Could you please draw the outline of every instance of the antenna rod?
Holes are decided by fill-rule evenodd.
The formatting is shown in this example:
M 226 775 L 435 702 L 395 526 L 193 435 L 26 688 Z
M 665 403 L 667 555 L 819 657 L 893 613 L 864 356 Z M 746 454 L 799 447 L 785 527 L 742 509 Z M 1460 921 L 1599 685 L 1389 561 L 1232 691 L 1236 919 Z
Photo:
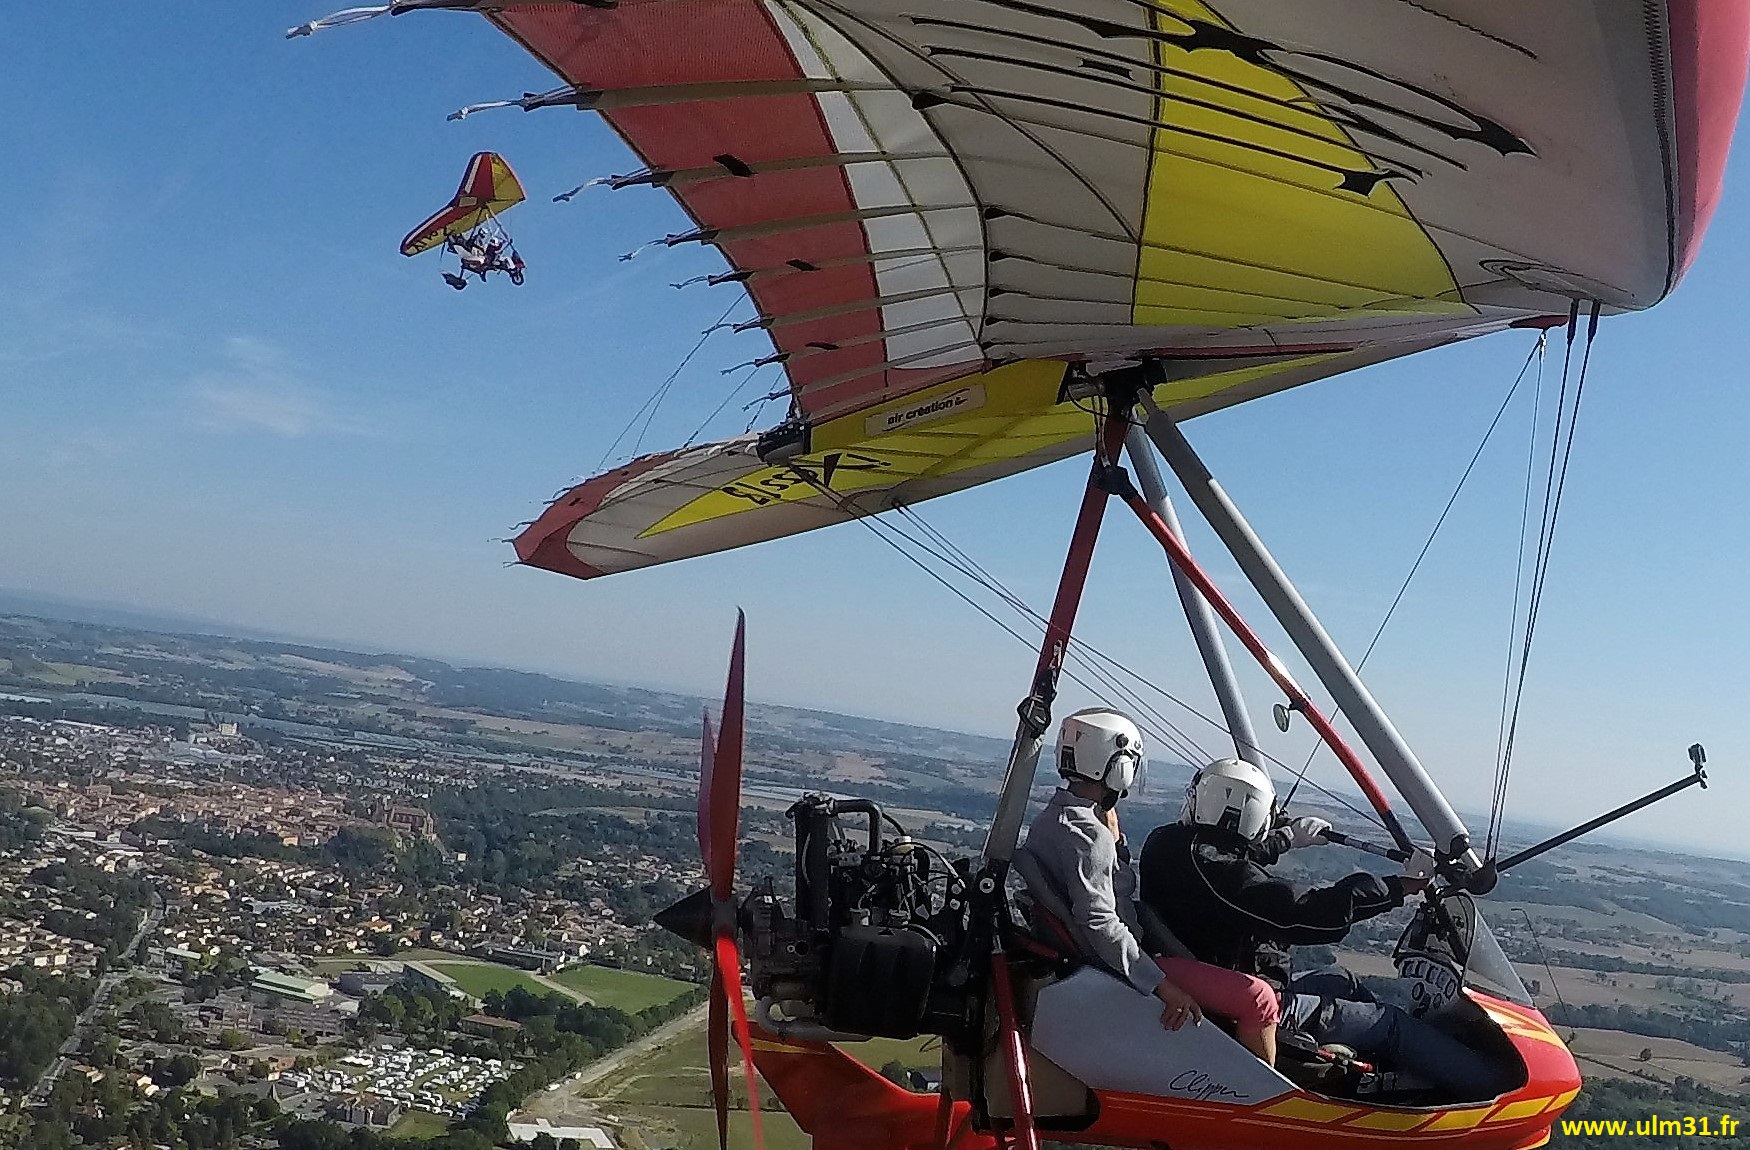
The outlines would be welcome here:
M 1700 744 L 1693 744 L 1689 750 L 1693 774 L 1668 785 L 1501 860 L 1495 866 L 1496 873 L 1501 873 L 1646 807 L 1694 786 L 1707 787 L 1705 752 Z
M 1221 707 L 1228 730 L 1234 742 L 1237 757 L 1255 766 L 1263 767 L 1262 756 L 1246 705 L 1211 609 L 1183 571 L 1169 561 L 1168 566 L 1189 625 Z M 1169 529 L 1183 544 L 1185 535 L 1159 471 L 1149 440 L 1141 427 L 1132 425 L 1126 433 L 1126 448 L 1144 498 Z

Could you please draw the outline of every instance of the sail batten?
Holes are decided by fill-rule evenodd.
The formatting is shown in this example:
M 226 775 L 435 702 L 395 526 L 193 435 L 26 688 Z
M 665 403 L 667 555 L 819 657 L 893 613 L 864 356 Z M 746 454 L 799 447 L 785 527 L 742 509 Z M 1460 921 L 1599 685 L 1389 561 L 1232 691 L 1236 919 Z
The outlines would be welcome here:
M 805 465 L 824 467 L 823 443 L 868 456 L 862 467 L 833 471 L 855 490 L 856 506 L 929 497 L 1086 449 L 1087 418 L 1045 384 L 1072 361 L 1096 367 L 1152 356 L 1176 365 L 1160 401 L 1182 419 L 1385 359 L 1565 314 L 1575 298 L 1599 303 L 1606 313 L 1650 307 L 1671 291 L 1692 259 L 1715 200 L 1745 76 L 1750 6 L 1683 0 L 1616 5 L 1570 0 L 1516 6 L 1472 0 L 973 0 L 921 10 L 900 0 L 623 0 L 615 7 L 514 5 L 487 14 L 601 113 L 697 225 L 690 237 L 714 244 L 752 300 L 788 392 Z M 545 515 L 518 546 L 526 562 L 564 553 L 595 574 L 768 538 L 843 518 L 846 509 L 741 445 L 665 455 L 649 469 L 715 487 L 716 500 L 682 513 L 676 487 L 649 481 L 587 516 Z M 904 458 L 953 449 L 930 469 L 879 452 L 892 419 L 907 427 Z M 1277 359 L 1221 365 L 1223 351 Z

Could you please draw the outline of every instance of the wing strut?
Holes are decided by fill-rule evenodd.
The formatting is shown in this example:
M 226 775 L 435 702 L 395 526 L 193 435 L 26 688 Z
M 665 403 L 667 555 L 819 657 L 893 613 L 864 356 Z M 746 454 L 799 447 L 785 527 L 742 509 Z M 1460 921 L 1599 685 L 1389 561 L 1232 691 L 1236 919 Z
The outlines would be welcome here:
M 1145 397 L 1146 429 L 1198 509 L 1203 514 L 1353 727 L 1433 839 L 1437 857 L 1472 872 L 1481 865 L 1465 827 L 1389 719 L 1264 546 L 1169 417 Z M 1325 740 L 1354 776 L 1360 761 L 1326 736 Z M 1378 785 L 1362 782 L 1362 790 L 1372 802 Z M 1410 848 L 1399 832 L 1392 832 L 1399 848 Z M 1380 801 L 1373 804 L 1385 816 Z
M 1118 467 L 1109 467 L 1104 480 L 1128 505 L 1164 549 L 1171 560 L 1288 697 L 1292 709 L 1301 712 L 1350 773 L 1400 849 L 1410 852 L 1415 847 L 1397 818 L 1387 798 L 1355 751 L 1350 747 L 1295 680 L 1280 659 L 1270 651 L 1194 559 L 1188 549 Z
M 1265 762 L 1246 705 L 1211 609 L 1181 569 L 1168 562 L 1181 605 L 1221 707 L 1238 758 L 1262 768 Z M 1184 533 L 1164 484 L 1144 430 L 1139 426 L 1129 427 L 1125 446 L 1144 498 L 1174 535 L 1184 540 Z
M 1027 1057 L 1006 954 L 1009 926 L 1003 889 L 1051 716 L 1051 709 L 1109 493 L 1102 478 L 1122 449 L 1130 422 L 1128 408 L 1109 401 L 1098 423 L 1096 451 L 1036 665 L 1030 693 L 1019 706 L 1018 726 L 975 885 L 975 900 L 988 914 L 975 914 L 975 932 L 981 925 L 990 935 L 989 996 L 996 1008 L 999 1034 L 1008 1074 L 1014 1120 L 1007 1136 L 1019 1150 L 1041 1150 L 1033 1115 Z M 978 954 L 978 944 L 972 943 L 968 953 Z
M 982 854 L 985 869 L 1004 870 L 1014 851 L 1045 735 L 1051 722 L 1051 708 L 1109 493 L 1100 481 L 1110 461 L 1116 460 L 1123 445 L 1129 421 L 1125 412 L 1111 410 L 1103 417 L 1099 431 L 1100 443 L 1083 497 L 1038 658 L 1030 692 L 1018 707 L 1020 718 L 996 809 Z

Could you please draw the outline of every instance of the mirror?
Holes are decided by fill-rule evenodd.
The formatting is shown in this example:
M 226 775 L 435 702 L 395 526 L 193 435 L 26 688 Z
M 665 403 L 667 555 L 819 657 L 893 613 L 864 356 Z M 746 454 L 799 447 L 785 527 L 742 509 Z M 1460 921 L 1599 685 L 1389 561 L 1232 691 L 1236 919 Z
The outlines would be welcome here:
M 1275 724 L 1279 731 L 1285 733 L 1289 731 L 1291 719 L 1291 708 L 1284 704 L 1278 703 L 1273 706 L 1273 715 Z

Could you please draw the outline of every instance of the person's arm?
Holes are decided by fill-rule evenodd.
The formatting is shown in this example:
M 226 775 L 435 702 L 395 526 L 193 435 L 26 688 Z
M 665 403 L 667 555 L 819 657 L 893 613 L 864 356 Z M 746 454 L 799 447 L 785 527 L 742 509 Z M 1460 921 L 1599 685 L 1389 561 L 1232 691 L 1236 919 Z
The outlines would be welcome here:
M 1115 840 L 1093 828 L 1076 827 L 1076 870 L 1067 886 L 1071 912 L 1099 960 L 1144 994 L 1154 994 L 1164 976 L 1158 965 L 1143 950 L 1138 939 L 1120 913 L 1111 876 L 1117 862 Z
M 1218 901 L 1247 921 L 1255 933 L 1290 946 L 1340 942 L 1355 923 L 1402 906 L 1405 892 L 1395 876 L 1384 881 L 1366 872 L 1357 872 L 1329 886 L 1307 889 L 1269 875 L 1259 866 L 1243 863 L 1212 863 L 1199 851 L 1193 851 L 1193 868 Z

